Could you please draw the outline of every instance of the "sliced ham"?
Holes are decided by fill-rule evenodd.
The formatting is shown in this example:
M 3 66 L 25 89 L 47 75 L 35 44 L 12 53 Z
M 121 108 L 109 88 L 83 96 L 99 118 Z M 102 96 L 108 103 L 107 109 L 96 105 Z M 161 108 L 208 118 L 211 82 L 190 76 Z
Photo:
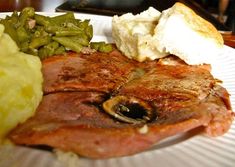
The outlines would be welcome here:
M 119 52 L 116 50 L 109 54 L 99 53 L 95 53 L 88 55 L 71 53 L 65 56 L 57 56 L 49 58 L 43 62 L 43 74 L 45 79 L 44 86 L 44 97 L 35 115 L 12 131 L 9 137 L 14 143 L 33 146 L 38 145 L 45 145 L 68 151 L 72 151 L 80 155 L 92 158 L 106 158 L 130 155 L 143 151 L 150 148 L 159 141 L 168 137 L 191 130 L 198 127 L 203 127 L 206 134 L 210 136 L 217 136 L 226 133 L 230 127 L 233 119 L 233 115 L 229 99 L 229 95 L 225 88 L 221 87 L 213 77 L 208 70 L 199 66 L 189 66 L 183 63 L 171 63 L 165 64 L 163 60 L 140 63 L 127 59 Z M 123 121 L 112 115 L 108 114 L 103 104 L 108 101 L 122 96 L 128 99 L 133 99 L 134 103 L 140 102 L 150 107 L 153 116 L 144 123 L 130 123 Z M 118 107 L 114 105 L 113 109 Z

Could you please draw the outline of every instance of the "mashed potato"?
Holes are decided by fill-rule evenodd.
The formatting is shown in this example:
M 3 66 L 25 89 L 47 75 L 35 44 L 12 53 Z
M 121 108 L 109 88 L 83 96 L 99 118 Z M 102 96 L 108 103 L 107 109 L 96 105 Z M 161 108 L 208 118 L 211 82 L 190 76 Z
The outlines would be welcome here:
M 42 96 L 42 82 L 43 80 L 41 70 L 41 63 L 39 58 L 37 57 L 20 52 L 15 42 L 11 39 L 9 35 L 4 33 L 4 26 L 0 24 L 0 81 L 0 120 L 1 124 L 0 129 L 0 144 L 7 133 L 19 124 L 23 122 L 34 114 L 36 108 L 41 100 Z
M 154 30 L 158 22 L 158 20 L 161 14 L 159 11 L 151 7 L 149 9 L 139 14 L 135 15 L 134 15 L 130 13 L 125 14 L 119 17 L 118 16 L 114 16 L 112 20 L 112 34 L 114 41 L 119 49 L 130 59 L 134 59 L 140 62 L 147 60 L 152 60 L 166 56 L 166 53 L 162 52 L 160 52 L 157 48 L 154 36 Z

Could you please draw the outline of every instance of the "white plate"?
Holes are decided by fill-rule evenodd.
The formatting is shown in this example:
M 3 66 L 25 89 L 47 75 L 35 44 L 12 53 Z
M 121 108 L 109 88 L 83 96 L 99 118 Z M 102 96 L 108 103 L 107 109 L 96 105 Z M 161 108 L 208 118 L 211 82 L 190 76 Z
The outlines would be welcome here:
M 132 156 L 102 160 L 94 160 L 83 158 L 79 158 L 79 167 L 141 167 L 145 166 L 150 167 L 154 167 L 158 166 L 163 167 L 199 167 L 230 167 L 235 166 L 235 121 L 229 131 L 223 136 L 215 138 L 211 138 L 200 135 L 192 135 L 184 134 L 173 137 L 163 141 L 150 150 Z M 4 147 L 0 148 L 0 167 L 63 167 L 67 166 L 59 162 L 51 152 L 16 146 L 18 147 Z M 223 53 L 214 59 L 214 63 L 212 65 L 213 75 L 224 81 L 223 85 L 229 92 L 231 96 L 232 107 L 235 108 L 235 50 L 225 45 Z M 94 36 L 93 41 L 100 41 L 102 40 L 112 42 L 111 31 L 111 17 L 86 14 L 76 14 L 76 18 L 85 19 L 90 19 L 94 30 Z M 39 13 L 51 16 L 57 15 L 59 13 Z M 0 18 L 5 16 L 11 13 L 0 13 Z

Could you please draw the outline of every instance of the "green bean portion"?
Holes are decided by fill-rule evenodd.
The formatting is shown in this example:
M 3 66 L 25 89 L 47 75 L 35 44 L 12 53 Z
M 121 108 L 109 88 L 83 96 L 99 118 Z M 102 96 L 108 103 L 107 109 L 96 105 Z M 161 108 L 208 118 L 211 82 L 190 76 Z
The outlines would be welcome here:
M 66 37 L 53 37 L 53 41 L 54 40 L 66 47 L 68 49 L 74 51 L 78 53 L 81 52 L 82 48 L 83 48 L 82 44 L 77 41 L 75 40 L 77 39 Z
M 19 42 L 23 42 L 29 40 L 30 38 L 30 36 L 26 29 L 23 27 L 21 26 L 16 29 L 16 30 Z
M 45 37 L 40 37 L 32 38 L 30 43 L 29 46 L 31 48 L 37 49 L 42 46 L 49 44 L 51 41 L 51 37 L 49 36 L 43 36 Z
M 107 53 L 112 51 L 112 45 L 111 44 L 107 44 L 104 42 L 91 42 L 90 45 L 91 48 L 101 52 L 106 52 Z
M 0 24 L 3 24 L 5 28 L 4 32 L 8 34 L 9 34 L 9 35 L 17 44 L 18 45 L 19 45 L 19 41 L 18 37 L 17 32 L 12 22 L 10 21 L 12 20 L 0 20 Z
M 35 13 L 34 18 L 36 21 L 38 25 L 47 26 L 50 24 L 50 18 L 49 17 L 37 14 L 36 15 Z
M 64 53 L 69 50 L 80 53 L 84 47 L 95 49 L 101 52 L 108 52 L 112 51 L 112 46 L 103 42 L 91 42 L 93 35 L 93 28 L 90 24 L 90 20 L 81 20 L 75 18 L 74 13 L 70 12 L 60 15 L 52 17 L 44 16 L 34 12 L 36 11 L 31 7 L 26 7 L 20 12 L 15 11 L 9 16 L 4 19 L 0 19 L 0 24 L 3 24 L 5 27 L 5 33 L 8 33 L 11 37 L 17 44 L 21 51 L 38 56 L 42 59 L 46 58 L 53 55 L 60 55 Z
M 32 18 L 33 17 L 35 13 L 34 8 L 30 7 L 27 7 L 23 9 L 19 16 L 19 20 L 20 26 L 24 26 L 26 23 L 28 19 L 28 18 Z

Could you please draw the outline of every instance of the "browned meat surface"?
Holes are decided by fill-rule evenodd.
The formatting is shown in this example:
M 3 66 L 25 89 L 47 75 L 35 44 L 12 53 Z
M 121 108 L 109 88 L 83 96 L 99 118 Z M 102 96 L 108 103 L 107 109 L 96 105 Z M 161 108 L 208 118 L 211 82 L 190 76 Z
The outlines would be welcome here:
M 86 54 L 82 54 L 70 53 L 66 56 L 55 56 L 47 59 L 43 61 L 43 66 L 42 70 L 44 78 L 44 93 L 47 94 L 52 92 L 67 91 L 75 91 L 73 90 L 81 91 L 85 91 L 89 90 L 94 91 L 110 92 L 124 83 L 128 78 L 129 73 L 132 71 L 135 66 L 133 62 L 125 57 L 119 52 L 116 50 L 108 54 L 102 53 Z
M 35 116 L 13 131 L 10 137 L 16 144 L 37 145 L 47 145 L 65 150 L 73 151 L 81 155 L 96 158 L 102 158 L 127 155 L 142 151 L 148 148 L 161 139 L 175 134 L 189 130 L 209 122 L 209 117 L 194 113 L 190 114 L 186 120 L 176 121 L 173 123 L 164 123 L 162 124 L 157 121 L 148 125 L 148 132 L 144 133 L 141 133 L 141 126 L 119 122 L 111 118 L 106 114 L 98 109 L 96 106 L 91 104 L 94 103 L 100 102 L 101 99 L 98 94 L 92 93 L 69 92 L 67 93 L 58 93 L 46 95 L 41 104 Z M 172 114 L 173 117 L 167 119 L 174 119 Z
M 163 124 L 174 123 L 191 118 L 192 115 L 206 115 L 211 118 L 209 122 L 202 125 L 206 126 L 206 133 L 211 136 L 216 136 L 224 134 L 229 128 L 232 122 L 233 118 L 228 92 L 222 87 L 218 85 L 212 75 L 203 67 L 203 68 L 195 66 L 179 65 L 176 66 L 160 65 L 156 62 L 156 67 L 152 68 L 140 78 L 135 79 L 125 84 L 119 91 L 117 95 L 133 96 L 145 100 L 152 102 L 152 104 L 156 109 L 159 116 L 157 122 Z
M 164 98 L 170 101 L 173 100 L 170 98 L 176 99 L 176 98 L 184 100 L 191 100 L 193 97 L 201 99 L 205 98 L 216 83 L 216 81 L 209 72 L 201 68 L 195 66 L 179 65 L 175 66 L 169 65 L 160 65 L 156 63 L 149 68 L 146 64 L 147 68 L 147 72 L 143 74 L 140 78 L 137 78 L 129 82 L 122 87 L 119 91 L 120 93 L 124 94 L 128 93 L 133 96 L 137 95 L 143 99 L 151 101 L 160 98 L 160 99 Z
M 186 132 L 197 127 L 203 126 L 207 135 L 216 136 L 224 134 L 229 128 L 233 119 L 228 93 L 224 88 L 218 85 L 215 80 L 208 71 L 198 66 L 188 66 L 182 63 L 178 63 L 167 65 L 161 62 L 150 62 L 139 64 L 126 59 L 116 51 L 109 55 L 95 54 L 99 58 L 93 59 L 87 55 L 73 55 L 58 57 L 53 57 L 45 61 L 43 65 L 45 81 L 44 86 L 46 94 L 37 110 L 36 115 L 13 130 L 9 136 L 11 140 L 17 144 L 30 145 L 45 145 L 66 150 L 72 151 L 84 156 L 94 158 L 105 158 L 129 155 L 143 151 L 149 148 L 159 141 L 165 138 L 179 133 Z M 126 105 L 130 110 L 126 116 L 136 119 L 143 119 L 149 116 L 145 123 L 128 123 L 113 115 L 108 114 L 106 105 L 101 105 L 108 102 L 106 101 L 111 101 L 109 110 L 126 111 Z M 77 72 L 66 80 L 60 78 L 61 71 L 64 67 L 68 68 L 71 66 Z M 148 115 L 141 115 L 142 108 L 130 109 L 139 105 L 144 106 L 152 113 L 151 117 Z M 107 75 L 100 75 L 96 74 L 107 68 Z M 87 77 L 84 83 L 84 77 L 79 77 L 84 71 Z M 125 102 L 125 99 L 132 99 L 132 104 Z M 70 76 L 69 70 L 62 75 L 64 76 Z M 110 60 L 102 60 L 101 55 Z M 115 70 L 112 71 L 113 66 Z

